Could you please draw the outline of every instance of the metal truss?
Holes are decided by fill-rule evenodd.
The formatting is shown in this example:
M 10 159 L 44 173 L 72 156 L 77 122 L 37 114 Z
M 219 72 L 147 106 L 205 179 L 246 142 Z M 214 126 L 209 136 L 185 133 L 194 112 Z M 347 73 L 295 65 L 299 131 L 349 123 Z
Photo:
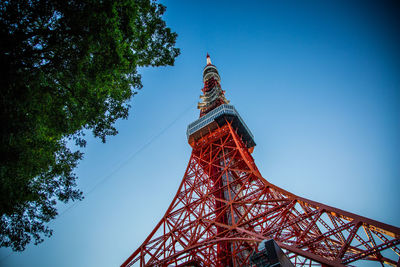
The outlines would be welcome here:
M 363 260 L 373 261 L 380 265 L 400 266 L 399 262 L 400 250 L 400 229 L 392 226 L 294 195 L 266 181 L 259 172 L 249 151 L 229 121 L 225 125 L 209 133 L 194 144 L 188 166 L 177 193 L 164 216 L 140 247 L 121 265 L 130 266 L 136 264 L 143 266 L 251 266 L 249 259 L 261 240 L 273 238 L 287 254 L 295 266 L 335 266 L 354 265 L 356 261 Z

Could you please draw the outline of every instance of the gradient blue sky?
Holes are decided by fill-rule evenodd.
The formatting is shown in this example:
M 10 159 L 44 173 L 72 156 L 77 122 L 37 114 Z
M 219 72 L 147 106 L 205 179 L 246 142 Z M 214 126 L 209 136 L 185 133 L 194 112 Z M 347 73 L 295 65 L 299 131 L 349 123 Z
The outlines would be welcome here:
M 108 139 L 106 145 L 90 137 L 84 159 L 76 170 L 80 178 L 79 186 L 86 194 L 86 199 L 74 206 L 60 205 L 61 215 L 49 225 L 54 229 L 54 236 L 38 246 L 29 245 L 24 253 L 14 253 L 4 259 L 12 250 L 0 248 L 0 266 L 119 266 L 143 241 L 163 215 L 174 196 L 184 173 L 191 151 L 185 136 L 186 126 L 198 117 L 196 106 L 202 85 L 202 69 L 205 65 L 205 54 L 209 52 L 221 75 L 223 88 L 253 133 L 257 144 L 253 156 L 261 172 L 267 180 L 295 194 L 396 226 L 400 226 L 400 30 L 399 6 L 385 1 L 368 2 L 362 1 L 160 1 L 168 7 L 165 17 L 169 26 L 179 34 L 177 45 L 182 49 L 174 67 L 141 69 L 144 87 L 132 100 L 131 114 L 128 120 L 118 122 L 119 135 Z

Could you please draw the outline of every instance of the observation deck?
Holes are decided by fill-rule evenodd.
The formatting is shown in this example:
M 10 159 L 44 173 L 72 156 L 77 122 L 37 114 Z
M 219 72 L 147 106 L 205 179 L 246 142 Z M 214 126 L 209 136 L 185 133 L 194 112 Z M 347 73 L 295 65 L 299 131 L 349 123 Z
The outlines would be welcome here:
M 187 136 L 189 144 L 192 145 L 198 140 L 202 137 L 206 135 L 210 132 L 226 124 L 226 121 L 232 121 L 232 127 L 236 130 L 238 135 L 241 136 L 242 140 L 246 145 L 247 148 L 251 148 L 255 146 L 254 137 L 249 129 L 233 105 L 225 104 L 219 106 L 197 120 L 189 124 L 187 130 Z
M 213 77 L 219 82 L 221 80 L 217 69 L 214 65 L 210 64 L 207 64 L 203 71 L 203 80 L 204 82 Z

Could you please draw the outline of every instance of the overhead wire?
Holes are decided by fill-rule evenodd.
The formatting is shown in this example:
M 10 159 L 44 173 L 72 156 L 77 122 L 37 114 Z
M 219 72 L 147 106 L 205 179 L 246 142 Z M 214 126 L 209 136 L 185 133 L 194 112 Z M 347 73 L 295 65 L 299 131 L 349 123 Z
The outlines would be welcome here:
M 127 158 L 127 159 L 123 161 L 115 167 L 115 169 L 101 179 L 89 190 L 87 192 L 85 195 L 87 196 L 94 192 L 99 186 L 103 184 L 116 173 L 126 165 L 140 153 L 144 150 L 152 143 L 165 133 L 170 128 L 193 107 L 193 104 L 189 106 L 184 110 L 173 120 L 165 127 L 159 132 L 151 138 L 145 143 L 135 151 L 130 154 Z M 58 217 L 60 217 L 81 202 L 74 202 L 74 203 L 60 213 Z

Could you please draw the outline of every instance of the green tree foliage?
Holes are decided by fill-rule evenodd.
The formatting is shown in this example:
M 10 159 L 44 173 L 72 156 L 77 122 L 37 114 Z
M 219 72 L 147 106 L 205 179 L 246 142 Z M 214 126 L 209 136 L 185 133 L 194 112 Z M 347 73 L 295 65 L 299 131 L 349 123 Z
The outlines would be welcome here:
M 56 202 L 82 199 L 82 194 L 76 187 L 76 176 L 73 171 L 82 155 L 78 148 L 85 146 L 84 132 L 90 130 L 105 143 L 106 136 L 118 134 L 113 124 L 120 118 L 127 118 L 129 109 L 128 100 L 143 86 L 136 67 L 172 65 L 180 50 L 174 47 L 177 35 L 168 28 L 162 18 L 165 7 L 149 0 L 71 0 L 65 1 L 43 0 L 0 1 L 1 88 L 0 103 L 1 126 L 0 131 L 0 212 L 0 238 L 1 246 L 11 247 L 15 250 L 23 250 L 29 242 L 41 243 L 44 236 L 51 236 L 51 231 L 46 224 L 57 215 Z M 77 150 L 73 150 L 66 144 L 72 140 L 76 142 Z

